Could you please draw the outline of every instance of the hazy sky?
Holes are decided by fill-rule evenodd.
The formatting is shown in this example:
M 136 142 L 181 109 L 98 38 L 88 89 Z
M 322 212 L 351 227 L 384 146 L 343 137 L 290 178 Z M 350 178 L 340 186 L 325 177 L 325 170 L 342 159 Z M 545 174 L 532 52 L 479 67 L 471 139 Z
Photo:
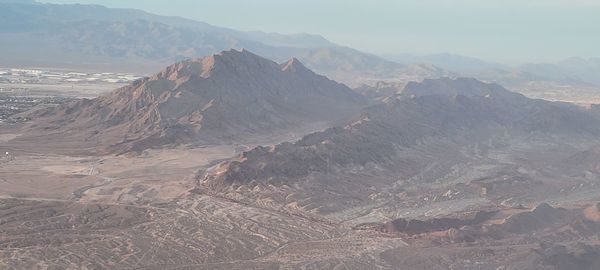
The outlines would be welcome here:
M 572 56 L 591 57 L 600 57 L 600 0 L 54 0 L 46 1 L 42 2 L 63 3 L 93 3 L 113 7 L 135 8 L 162 15 L 175 15 L 203 21 L 215 25 L 244 30 L 261 30 L 269 32 L 292 33 L 301 32 L 319 34 L 334 42 L 377 54 L 390 53 L 430 53 L 445 52 L 462 54 L 507 63 L 516 63 L 528 61 L 553 61 Z

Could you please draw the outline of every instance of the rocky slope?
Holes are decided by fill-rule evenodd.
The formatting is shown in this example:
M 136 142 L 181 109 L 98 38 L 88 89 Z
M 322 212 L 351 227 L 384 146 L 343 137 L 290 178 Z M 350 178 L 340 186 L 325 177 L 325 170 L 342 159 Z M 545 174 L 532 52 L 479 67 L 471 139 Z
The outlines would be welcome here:
M 209 143 L 213 144 L 251 141 L 255 139 L 301 131 L 351 117 L 360 110 L 364 102 L 362 97 L 343 85 L 316 74 L 306 68 L 295 58 L 281 65 L 258 56 L 246 50 L 230 50 L 200 59 L 181 62 L 173 65 L 151 77 L 142 79 L 109 94 L 92 100 L 82 100 L 66 104 L 56 108 L 45 109 L 32 114 L 33 122 L 26 129 L 25 137 L 43 132 L 50 138 L 54 136 L 63 139 L 93 141 L 114 151 L 120 152 L 158 147 L 168 144 L 197 143 Z
M 384 99 L 381 104 L 369 107 L 361 118 L 350 123 L 307 135 L 298 141 L 256 148 L 199 174 L 201 188 L 251 203 L 262 202 L 335 216 L 339 215 L 368 220 L 379 219 L 382 214 L 393 219 L 402 217 L 400 213 L 410 213 L 411 217 L 418 217 L 429 211 L 448 211 L 493 205 L 547 200 L 549 195 L 570 196 L 567 192 L 559 192 L 580 186 L 582 179 L 565 176 L 566 171 L 558 171 L 556 164 L 580 151 L 598 143 L 597 137 L 600 132 L 600 120 L 584 108 L 569 104 L 530 99 L 494 84 L 485 84 L 473 79 L 446 79 L 407 84 L 400 94 Z

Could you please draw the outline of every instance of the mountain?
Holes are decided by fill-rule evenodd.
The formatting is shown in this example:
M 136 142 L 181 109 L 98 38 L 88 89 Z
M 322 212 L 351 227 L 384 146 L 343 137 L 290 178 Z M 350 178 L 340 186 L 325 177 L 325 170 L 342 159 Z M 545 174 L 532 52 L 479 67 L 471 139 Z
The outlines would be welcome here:
M 528 64 L 517 67 L 509 68 L 496 68 L 477 70 L 465 73 L 463 75 L 476 78 L 488 82 L 498 83 L 520 93 L 532 98 L 537 98 L 555 101 L 561 101 L 582 104 L 593 104 L 598 103 L 598 98 L 597 94 L 600 89 L 599 83 L 595 80 L 596 76 L 600 70 L 594 69 L 593 60 L 588 63 L 573 64 L 580 61 L 574 59 L 570 60 L 572 67 L 562 66 L 562 62 L 557 64 Z
M 383 59 L 371 54 L 363 53 L 353 49 L 345 47 L 330 47 L 328 48 L 315 48 L 298 52 L 294 55 L 302 61 L 310 68 L 322 72 L 334 80 L 343 82 L 352 86 L 357 86 L 367 83 L 375 83 L 382 80 L 392 81 L 396 83 L 406 83 L 410 81 L 421 80 L 427 78 L 437 78 L 452 75 L 448 72 L 431 64 L 417 64 L 405 65 Z
M 460 78 L 455 80 L 447 78 L 435 80 L 425 80 L 421 83 L 413 82 L 409 83 L 401 92 L 401 96 L 417 97 L 436 96 L 443 96 L 455 98 L 461 97 L 474 98 L 492 98 L 500 100 L 506 100 L 511 103 L 507 105 L 519 105 L 526 100 L 524 97 L 518 94 L 509 91 L 497 84 L 486 84 L 474 79 Z
M 596 86 L 600 86 L 600 80 L 598 74 L 600 74 L 600 58 L 581 59 L 583 58 L 572 57 L 554 64 L 549 63 L 535 64 L 526 64 L 519 67 L 519 69 L 526 71 L 530 73 L 563 82 L 572 83 L 583 83 L 592 84 Z
M 446 53 L 439 54 L 429 54 L 425 55 L 407 54 L 384 55 L 383 58 L 407 65 L 418 63 L 430 63 L 440 68 L 463 76 L 474 77 L 483 80 L 492 80 L 506 84 L 510 84 L 515 85 L 525 81 L 529 82 L 542 80 L 555 82 L 577 84 L 591 84 L 600 85 L 597 74 L 600 74 L 600 59 L 596 58 L 585 59 L 576 57 L 572 57 L 556 63 L 528 63 L 517 66 L 511 66 L 487 61 L 472 57 Z M 512 78 L 505 75 L 507 73 L 512 74 Z
M 104 96 L 91 100 L 78 100 L 58 107 L 39 110 L 30 115 L 33 119 L 21 141 L 41 133 L 49 140 L 95 143 L 113 152 L 137 151 L 169 145 L 193 143 L 198 144 L 214 144 L 240 142 L 272 138 L 293 132 L 305 132 L 357 114 L 365 102 L 362 97 L 343 85 L 316 74 L 302 65 L 296 58 L 280 65 L 245 50 L 229 50 L 204 58 L 179 62 L 150 77 L 144 78 Z
M 108 8 L 96 5 L 67 5 L 45 4 L 30 1 L 24 2 L 0 2 L 0 59 L 5 66 L 25 67 L 30 66 L 54 67 L 101 71 L 115 71 L 139 73 L 153 73 L 163 67 L 174 62 L 216 53 L 224 50 L 245 48 L 279 63 L 295 56 L 313 70 L 343 83 L 356 84 L 358 80 L 393 79 L 399 76 L 404 77 L 406 66 L 346 47 L 339 46 L 318 35 L 302 34 L 286 35 L 256 31 L 238 31 L 183 18 L 160 16 L 137 10 Z M 40 51 L 39 44 L 43 44 L 44 48 Z
M 590 104 L 597 103 L 597 93 L 600 88 L 600 81 L 597 80 L 600 69 L 598 58 L 585 59 L 574 57 L 555 63 L 530 63 L 517 66 L 510 66 L 487 61 L 471 57 L 445 53 L 424 55 L 408 54 L 384 55 L 386 59 L 407 65 L 413 65 L 417 63 L 430 63 L 450 73 L 452 77 L 471 77 L 489 83 L 497 83 L 532 98 L 538 98 L 555 101 L 562 101 L 583 104 Z M 379 97 L 382 92 L 377 90 L 378 86 L 373 83 L 367 83 L 368 85 L 359 89 L 363 92 L 375 90 L 368 95 Z M 443 76 L 421 76 L 425 78 L 437 78 Z M 385 84 L 393 83 L 393 80 L 385 79 Z
M 558 192 L 558 187 L 573 182 L 561 173 L 552 169 L 556 162 L 598 142 L 597 137 L 600 133 L 600 119 L 585 109 L 571 104 L 530 99 L 520 94 L 511 92 L 496 84 L 486 84 L 473 79 L 454 79 L 444 78 L 410 83 L 397 95 L 384 99 L 382 103 L 368 108 L 363 116 L 347 124 L 310 134 L 295 142 L 256 148 L 241 155 L 238 159 L 225 162 L 211 170 L 199 174 L 204 189 L 213 190 L 238 198 L 249 197 L 248 201 L 269 200 L 335 217 L 338 213 L 353 214 L 356 218 L 369 215 L 369 209 L 376 209 L 380 214 L 395 216 L 410 203 L 412 208 L 452 196 L 455 189 L 466 201 L 460 207 L 483 205 L 479 188 L 486 187 L 485 200 L 497 200 L 508 197 L 519 198 L 524 190 L 535 190 L 526 195 L 544 197 L 551 190 Z M 553 184 L 541 184 L 532 179 L 544 179 Z M 551 154 L 555 157 L 539 159 Z M 529 201 L 535 197 L 523 197 Z
M 101 70 L 122 70 L 134 72 L 154 72 L 169 63 L 210 54 L 232 48 L 241 49 L 315 47 L 335 45 L 319 36 L 303 34 L 293 35 L 283 35 L 272 33 L 237 31 L 183 18 L 159 16 L 133 9 L 113 9 L 95 5 L 61 5 L 14 1 L 0 4 L 0 36 L 4 42 L 0 46 L 0 60 L 6 65 L 33 65 L 92 69 Z M 44 50 L 39 50 L 38 44 L 44 44 Z
M 175 28 L 187 29 L 205 34 L 219 34 L 228 39 L 238 39 L 244 41 L 256 41 L 267 45 L 297 47 L 322 47 L 335 45 L 319 35 L 301 34 L 285 35 L 274 33 L 267 33 L 259 31 L 253 31 L 245 32 L 211 25 L 207 23 L 171 16 L 161 16 L 134 9 L 108 8 L 98 5 L 70 4 L 57 4 L 41 3 L 34 1 L 3 1 L 2 12 L 2 30 L 7 32 L 50 31 L 58 26 L 69 27 L 74 27 L 76 23 L 127 23 L 143 21 L 158 23 Z M 63 31 L 68 29 L 60 29 Z
M 0 62 L 9 67 L 53 67 L 105 72 L 110 71 L 148 74 L 176 61 L 204 56 L 233 48 L 238 50 L 245 48 L 279 63 L 295 56 L 309 68 L 334 80 L 356 87 L 367 84 L 372 86 L 380 81 L 403 84 L 428 78 L 453 77 L 472 77 L 489 82 L 499 83 L 532 97 L 584 102 L 586 98 L 576 98 L 598 90 L 598 59 L 571 58 L 555 64 L 528 64 L 517 67 L 511 67 L 471 57 L 445 53 L 424 55 L 405 54 L 387 55 L 382 57 L 337 45 L 318 35 L 302 34 L 286 35 L 256 31 L 238 31 L 188 19 L 155 15 L 138 10 L 108 8 L 96 5 L 67 5 L 45 4 L 33 1 L 12 1 L 0 1 Z M 44 49 L 40 51 L 39 44 L 44 44 Z

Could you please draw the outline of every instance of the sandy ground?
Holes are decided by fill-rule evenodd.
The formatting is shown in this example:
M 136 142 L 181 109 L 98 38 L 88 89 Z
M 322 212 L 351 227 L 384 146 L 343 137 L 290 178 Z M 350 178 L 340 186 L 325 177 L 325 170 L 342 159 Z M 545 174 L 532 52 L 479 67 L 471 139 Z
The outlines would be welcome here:
M 344 221 L 357 213 L 338 213 L 346 216 L 315 216 L 300 209 L 283 211 L 200 192 L 190 192 L 197 187 L 196 172 L 211 167 L 221 160 L 235 156 L 247 147 L 237 146 L 208 146 L 201 148 L 180 147 L 173 149 L 149 150 L 137 155 L 109 156 L 74 156 L 26 151 L 15 151 L 10 158 L 0 157 L 0 269 L 437 269 L 556 269 L 542 267 L 537 240 L 515 239 L 469 243 L 443 243 L 368 230 L 363 231 L 352 229 L 360 219 Z M 434 209 L 460 205 L 469 201 L 457 199 L 410 210 L 437 215 Z M 560 243 L 575 246 L 582 243 L 594 245 L 593 236 L 583 240 L 577 235 L 569 236 Z M 396 209 L 386 212 L 365 212 L 363 221 L 376 220 Z M 572 193 L 578 197 L 584 191 L 598 191 L 589 187 Z M 555 234 L 550 232 L 543 235 L 551 242 Z M 591 209 L 586 215 L 596 217 L 598 211 Z M 501 268 L 517 261 L 513 268 Z M 3 138 L 8 139 L 15 135 L 5 134 Z
M 136 156 L 114 156 L 80 157 L 22 152 L 0 162 L 0 232 L 0 268 L 35 269 L 237 269 L 263 269 L 284 263 L 301 266 L 310 261 L 323 261 L 324 265 L 332 264 L 344 265 L 350 253 L 357 260 L 368 258 L 373 262 L 374 251 L 407 246 L 403 240 L 366 232 L 353 232 L 349 228 L 322 221 L 309 220 L 304 217 L 281 213 L 242 204 L 221 198 L 204 195 L 192 195 L 189 191 L 196 186 L 195 174 L 198 169 L 209 166 L 220 160 L 238 154 L 234 146 L 213 146 L 201 148 L 189 149 L 150 150 Z M 311 246 L 311 252 L 307 252 L 306 246 Z
M 214 161 L 234 156 L 236 150 L 231 146 L 213 146 L 204 148 L 190 149 L 183 148 L 164 150 L 149 150 L 138 156 L 73 157 L 62 155 L 19 153 L 11 154 L 10 161 L 5 157 L 0 166 L 0 195 L 7 197 L 29 197 L 55 199 L 72 199 L 102 202 L 111 202 L 148 200 L 157 201 L 176 198 L 194 187 L 194 173 L 200 168 Z

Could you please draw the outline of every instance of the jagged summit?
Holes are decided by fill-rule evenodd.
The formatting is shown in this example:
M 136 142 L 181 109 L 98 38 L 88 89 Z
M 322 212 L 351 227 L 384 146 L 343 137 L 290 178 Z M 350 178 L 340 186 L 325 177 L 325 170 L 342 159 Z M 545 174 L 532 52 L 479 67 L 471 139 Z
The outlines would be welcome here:
M 199 77 L 208 78 L 212 73 L 219 72 L 229 72 L 233 73 L 256 70 L 260 70 L 266 68 L 276 68 L 277 64 L 274 62 L 259 56 L 245 49 L 237 50 L 231 49 L 201 58 L 187 60 L 173 64 L 152 78 L 165 78 L 174 79 L 190 77 Z
M 362 97 L 344 85 L 330 80 L 307 69 L 296 60 L 290 60 L 287 71 L 277 63 L 261 57 L 246 50 L 228 50 L 207 57 L 179 62 L 150 77 L 139 80 L 130 85 L 93 100 L 73 102 L 60 107 L 38 111 L 33 115 L 34 121 L 29 127 L 29 134 L 42 130 L 60 133 L 76 129 L 80 137 L 71 140 L 98 140 L 100 145 L 108 146 L 119 151 L 138 150 L 172 144 L 193 143 L 217 143 L 241 141 L 275 133 L 282 133 L 339 120 L 355 114 L 362 108 L 364 101 Z
M 289 73 L 303 74 L 309 76 L 317 75 L 303 64 L 295 57 L 283 63 L 279 64 L 255 54 L 245 49 L 238 50 L 232 49 L 201 58 L 187 60 L 171 65 L 161 72 L 152 77 L 152 79 L 167 78 L 171 80 L 189 79 L 193 77 L 200 78 L 207 78 L 216 73 L 220 73 L 235 74 L 240 76 L 244 76 L 269 69 L 273 70 L 278 69 L 284 72 Z

